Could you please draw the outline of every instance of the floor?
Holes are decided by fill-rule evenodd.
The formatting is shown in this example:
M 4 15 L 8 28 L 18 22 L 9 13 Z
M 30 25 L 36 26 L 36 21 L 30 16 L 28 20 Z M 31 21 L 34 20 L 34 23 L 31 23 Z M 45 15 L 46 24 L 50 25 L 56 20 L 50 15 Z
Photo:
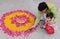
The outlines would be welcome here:
M 19 9 L 20 11 L 20 9 L 23 10 L 27 10 L 31 12 L 35 15 L 37 16 L 37 7 L 39 3 L 43 1 L 48 2 L 54 3 L 58 8 L 58 22 L 56 23 L 58 28 L 57 29 L 56 33 L 53 35 L 48 35 L 45 31 L 38 28 L 35 32 L 31 33 L 28 37 L 21 36 L 17 37 L 13 37 L 9 36 L 6 34 L 5 35 L 1 29 L 0 32 L 0 39 L 60 39 L 60 19 L 59 21 L 60 15 L 59 17 L 60 13 L 59 14 L 60 10 L 60 6 L 59 3 L 60 5 L 60 0 L 56 1 L 58 0 L 0 0 L 0 18 L 2 15 L 3 14 L 10 11 Z

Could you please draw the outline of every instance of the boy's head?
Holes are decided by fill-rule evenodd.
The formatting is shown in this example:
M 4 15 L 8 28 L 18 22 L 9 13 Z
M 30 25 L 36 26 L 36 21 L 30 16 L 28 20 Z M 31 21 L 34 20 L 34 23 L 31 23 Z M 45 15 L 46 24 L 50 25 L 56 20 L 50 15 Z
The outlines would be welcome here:
M 52 12 L 48 13 L 47 12 L 46 17 L 49 22 L 53 17 L 54 19 L 54 16 Z
M 48 8 L 47 4 L 45 2 L 41 2 L 40 4 L 39 2 L 38 9 L 38 10 L 42 12 L 46 12 Z
M 46 17 L 52 18 L 51 19 L 54 17 L 52 12 L 48 13 L 47 12 Z

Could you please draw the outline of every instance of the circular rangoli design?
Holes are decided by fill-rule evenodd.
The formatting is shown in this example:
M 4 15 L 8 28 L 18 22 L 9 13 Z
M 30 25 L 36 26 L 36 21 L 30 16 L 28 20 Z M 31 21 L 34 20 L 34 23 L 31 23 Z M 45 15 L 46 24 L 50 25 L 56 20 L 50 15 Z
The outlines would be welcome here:
M 17 11 L 6 12 L 8 13 L 4 14 L 3 15 L 1 18 L 0 22 L 0 26 L 4 32 L 4 33 L 8 33 L 6 34 L 13 36 L 18 36 L 22 34 L 24 31 L 25 35 L 28 31 L 29 34 L 30 30 L 29 29 L 34 25 L 36 18 L 36 16 L 31 13 L 32 12 L 21 10 L 15 10 Z

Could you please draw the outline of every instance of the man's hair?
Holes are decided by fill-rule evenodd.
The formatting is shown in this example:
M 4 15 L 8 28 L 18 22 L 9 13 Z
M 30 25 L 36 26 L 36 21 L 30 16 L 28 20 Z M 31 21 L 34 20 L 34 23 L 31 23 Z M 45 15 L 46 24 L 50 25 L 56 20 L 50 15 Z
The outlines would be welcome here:
M 40 4 L 39 2 L 38 9 L 40 11 L 41 11 L 47 8 L 48 10 L 48 7 L 46 3 L 45 2 L 41 2 Z
M 54 16 L 52 12 L 50 12 L 46 14 L 46 17 L 50 17 L 52 19 Z

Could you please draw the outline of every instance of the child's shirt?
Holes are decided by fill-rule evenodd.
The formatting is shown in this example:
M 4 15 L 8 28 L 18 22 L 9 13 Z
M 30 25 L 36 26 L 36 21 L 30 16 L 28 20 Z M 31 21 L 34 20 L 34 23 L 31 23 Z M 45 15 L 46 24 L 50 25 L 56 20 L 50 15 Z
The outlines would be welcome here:
M 41 20 L 45 20 L 46 18 L 46 14 L 44 13 L 42 13 L 40 21 Z

